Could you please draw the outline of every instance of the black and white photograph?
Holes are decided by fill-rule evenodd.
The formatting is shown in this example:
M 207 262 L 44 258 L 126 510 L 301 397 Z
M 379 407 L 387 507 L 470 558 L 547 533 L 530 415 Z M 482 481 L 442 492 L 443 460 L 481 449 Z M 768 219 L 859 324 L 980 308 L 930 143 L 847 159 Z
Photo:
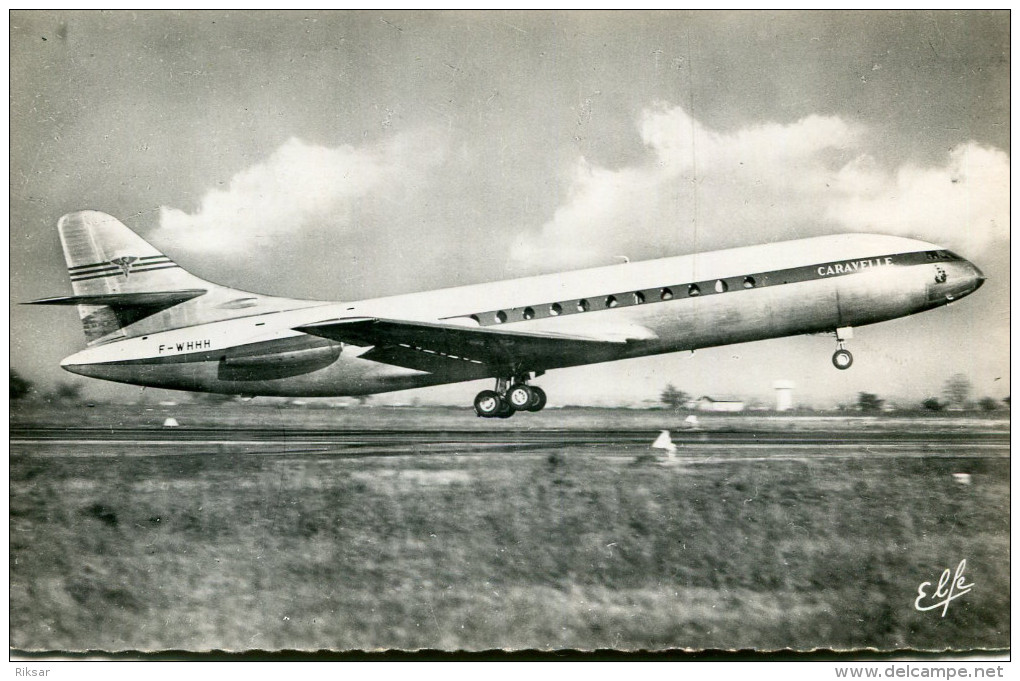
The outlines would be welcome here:
M 892 656 L 980 661 L 1010 654 L 1010 11 L 239 11 L 48 11 L 10 10 L 9 241 L 9 646 L 25 676 L 58 657 L 345 659 L 399 654 L 467 659 L 730 659 L 823 654 L 898 674 Z

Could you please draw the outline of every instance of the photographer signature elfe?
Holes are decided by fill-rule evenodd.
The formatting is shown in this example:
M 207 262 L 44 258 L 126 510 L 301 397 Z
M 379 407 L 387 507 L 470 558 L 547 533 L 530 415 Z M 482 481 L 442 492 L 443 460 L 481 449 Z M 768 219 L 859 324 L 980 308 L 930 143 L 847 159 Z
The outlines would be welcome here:
M 970 592 L 975 584 L 965 582 L 963 573 L 966 567 L 966 559 L 960 561 L 950 582 L 950 569 L 946 568 L 943 572 L 934 591 L 929 594 L 926 589 L 931 586 L 931 582 L 922 582 L 918 588 L 918 596 L 915 600 L 914 606 L 917 611 L 927 611 L 942 607 L 942 617 L 946 616 L 950 602 Z M 921 605 L 925 599 L 933 599 L 929 605 Z

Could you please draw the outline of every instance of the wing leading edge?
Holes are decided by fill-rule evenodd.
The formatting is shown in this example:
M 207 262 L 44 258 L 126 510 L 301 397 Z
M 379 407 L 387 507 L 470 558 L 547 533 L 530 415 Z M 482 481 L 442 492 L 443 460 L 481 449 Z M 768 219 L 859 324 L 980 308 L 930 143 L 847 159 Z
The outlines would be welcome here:
M 446 370 L 454 366 L 481 365 L 496 372 L 519 373 L 573 364 L 580 360 L 585 362 L 602 361 L 617 357 L 628 343 L 626 339 L 603 339 L 499 329 L 466 327 L 459 325 L 362 317 L 330 320 L 294 327 L 297 331 L 371 349 L 362 358 L 430 372 Z

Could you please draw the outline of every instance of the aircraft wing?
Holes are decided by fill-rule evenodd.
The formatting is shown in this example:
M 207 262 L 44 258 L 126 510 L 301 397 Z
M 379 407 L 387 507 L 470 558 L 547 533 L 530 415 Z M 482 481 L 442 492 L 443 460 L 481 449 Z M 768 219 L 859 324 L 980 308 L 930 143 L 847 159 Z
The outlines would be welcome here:
M 361 317 L 331 320 L 295 327 L 297 331 L 363 347 L 374 346 L 362 358 L 432 372 L 453 363 L 467 362 L 506 372 L 535 371 L 571 363 L 574 357 L 590 362 L 617 357 L 628 341 L 622 338 L 605 339 L 465 326 L 449 324 Z

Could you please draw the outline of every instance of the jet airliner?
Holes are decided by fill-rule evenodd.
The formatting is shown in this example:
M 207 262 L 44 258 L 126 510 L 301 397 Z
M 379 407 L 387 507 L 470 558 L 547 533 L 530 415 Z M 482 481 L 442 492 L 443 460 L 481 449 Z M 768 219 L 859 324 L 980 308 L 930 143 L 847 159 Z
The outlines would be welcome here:
M 926 241 L 876 234 L 844 234 L 781 242 L 395 296 L 346 302 L 299 300 L 251 293 L 211 283 L 186 271 L 115 218 L 97 211 L 79 211 L 60 218 L 58 228 L 74 295 L 36 300 L 33 304 L 77 306 L 88 348 L 61 361 L 64 370 L 90 377 L 151 387 L 254 396 L 331 396 L 360 395 L 481 379 L 494 379 L 493 389 L 478 392 L 473 405 L 478 416 L 506 418 L 518 411 L 541 411 L 547 396 L 533 381 L 549 370 L 800 334 L 833 333 L 837 345 L 831 360 L 836 369 L 848 370 L 854 359 L 845 346 L 854 328 L 937 308 L 974 292 L 985 280 L 979 269 L 953 252 Z

